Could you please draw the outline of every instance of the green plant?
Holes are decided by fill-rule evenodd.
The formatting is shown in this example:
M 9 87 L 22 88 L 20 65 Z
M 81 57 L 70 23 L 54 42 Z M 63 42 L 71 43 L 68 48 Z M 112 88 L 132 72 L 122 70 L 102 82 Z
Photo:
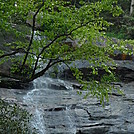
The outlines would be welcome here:
M 35 133 L 30 130 L 29 121 L 31 117 L 31 116 L 27 111 L 23 109 L 18 106 L 16 105 L 18 104 L 9 104 L 6 102 L 0 99 L 0 133 L 3 134 L 33 134 Z
M 117 2 L 118 6 L 120 6 L 122 8 L 122 12 L 120 16 L 116 17 L 115 18 L 106 14 L 107 15 L 104 15 L 105 18 L 112 23 L 114 24 L 112 25 L 108 28 L 108 30 L 107 35 L 111 37 L 115 37 L 119 39 L 133 39 L 134 37 L 134 15 L 131 15 L 130 17 L 130 9 L 131 1 L 129 0 L 118 0 L 118 4 Z
M 125 33 L 121 31 L 120 32 L 112 31 L 111 32 L 107 32 L 106 35 L 109 37 L 114 38 L 112 37 L 119 39 L 125 39 L 126 37 Z

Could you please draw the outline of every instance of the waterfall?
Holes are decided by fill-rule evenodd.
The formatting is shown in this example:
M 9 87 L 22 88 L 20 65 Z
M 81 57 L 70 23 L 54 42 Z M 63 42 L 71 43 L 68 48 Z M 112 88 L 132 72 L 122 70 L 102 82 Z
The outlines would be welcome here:
M 40 109 L 36 107 L 35 109 L 35 113 L 33 121 L 30 123 L 34 126 L 32 127 L 36 129 L 39 131 L 39 134 L 45 134 L 46 132 L 46 130 L 43 116 L 43 111 Z
M 32 115 L 33 115 L 32 119 L 30 123 L 31 125 L 31 129 L 35 129 L 34 128 L 38 131 L 39 134 L 45 134 L 46 129 L 44 124 L 43 112 L 39 103 L 34 100 L 34 97 L 36 94 L 37 96 L 40 91 L 41 85 L 41 83 L 37 83 L 40 85 L 37 85 L 36 80 L 35 80 L 33 84 L 34 84 L 34 89 L 27 93 L 23 98 L 23 102 L 29 105 L 30 107 L 29 111 L 32 111 Z M 39 87 L 40 87 L 40 88 L 36 88 Z
M 70 134 L 76 134 L 76 127 L 74 123 L 74 119 L 73 115 L 71 115 L 70 111 L 71 111 L 70 107 L 66 107 L 66 112 L 65 110 L 67 118 L 67 119 L 69 123 L 69 125 L 68 129 L 70 130 Z M 72 119 L 72 117 L 73 117 L 73 118 Z
M 33 81 L 34 89 L 30 90 L 23 98 L 23 103 L 24 103 L 28 105 L 28 109 L 32 114 L 33 116 L 31 122 L 31 127 L 37 129 L 39 134 L 63 133 L 67 132 L 69 134 L 76 134 L 76 128 L 74 120 L 74 116 L 71 109 L 65 101 L 65 98 L 68 98 L 73 95 L 72 92 L 73 92 L 73 88 L 69 82 L 63 80 L 57 79 L 53 79 L 46 77 L 41 77 Z M 58 111 L 54 110 L 59 108 L 61 107 L 61 109 Z M 53 109 L 52 111 L 49 109 Z

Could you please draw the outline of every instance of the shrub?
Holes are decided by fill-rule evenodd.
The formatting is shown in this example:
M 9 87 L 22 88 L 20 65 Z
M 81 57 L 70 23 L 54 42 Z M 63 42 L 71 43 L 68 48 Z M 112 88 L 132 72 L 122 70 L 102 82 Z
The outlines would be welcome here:
M 31 132 L 30 127 L 28 123 L 29 123 L 29 120 L 31 116 L 30 115 L 27 111 L 23 109 L 18 106 L 16 105 L 18 104 L 10 104 L 0 99 L 0 133 L 3 134 L 31 134 L 31 133 L 33 134 L 33 132 Z

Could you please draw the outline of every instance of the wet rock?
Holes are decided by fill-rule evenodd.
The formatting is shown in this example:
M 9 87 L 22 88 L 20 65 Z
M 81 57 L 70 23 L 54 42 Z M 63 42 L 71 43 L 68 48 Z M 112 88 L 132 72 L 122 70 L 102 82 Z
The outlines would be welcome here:
M 118 65 L 116 66 L 119 67 L 130 69 L 134 71 L 134 62 L 132 61 L 128 61 L 124 60 L 124 61 L 117 60 L 114 62 Z

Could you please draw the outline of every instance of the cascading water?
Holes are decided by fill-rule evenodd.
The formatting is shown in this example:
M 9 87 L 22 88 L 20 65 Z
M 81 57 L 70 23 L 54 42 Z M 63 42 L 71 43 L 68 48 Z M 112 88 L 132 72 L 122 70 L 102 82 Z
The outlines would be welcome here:
M 72 119 L 72 116 L 70 112 L 70 107 L 66 107 L 66 112 L 65 110 L 67 118 L 67 119 L 69 123 L 69 127 L 70 133 L 75 134 L 76 134 L 76 128 L 75 124 L 73 120 L 74 120 L 74 116 Z
M 40 133 L 38 134 L 45 134 L 46 132 L 45 133 L 46 130 L 44 121 L 43 114 L 42 110 L 37 107 L 36 106 L 34 116 L 32 122 L 31 120 L 32 128 L 38 129 L 36 130 Z
M 69 101 L 68 101 L 70 97 L 71 95 L 73 97 L 74 91 L 72 90 L 73 88 L 70 83 L 62 80 L 48 78 L 44 77 L 42 77 L 35 80 L 34 81 L 34 89 L 28 92 L 23 98 L 23 103 L 27 104 L 28 106 L 29 112 L 30 110 L 33 116 L 31 123 L 32 128 L 34 128 L 38 130 L 39 134 L 49 134 L 53 133 L 55 134 L 57 133 L 76 134 L 76 128 L 75 124 L 74 113 L 72 113 L 71 106 L 71 101 L 69 105 Z M 63 88 L 64 86 L 64 90 Z
M 32 111 L 33 116 L 31 122 L 30 121 L 31 125 L 31 128 L 35 128 L 38 132 L 40 134 L 45 134 L 45 124 L 44 126 L 45 122 L 44 124 L 43 112 L 39 103 L 35 100 L 34 101 L 34 96 L 39 94 L 37 93 L 41 91 L 40 90 L 39 88 L 36 88 L 36 82 L 34 82 L 34 89 L 27 93 L 27 95 L 23 97 L 23 102 L 27 104 L 29 106 L 30 106 L 29 112 L 30 111 Z

